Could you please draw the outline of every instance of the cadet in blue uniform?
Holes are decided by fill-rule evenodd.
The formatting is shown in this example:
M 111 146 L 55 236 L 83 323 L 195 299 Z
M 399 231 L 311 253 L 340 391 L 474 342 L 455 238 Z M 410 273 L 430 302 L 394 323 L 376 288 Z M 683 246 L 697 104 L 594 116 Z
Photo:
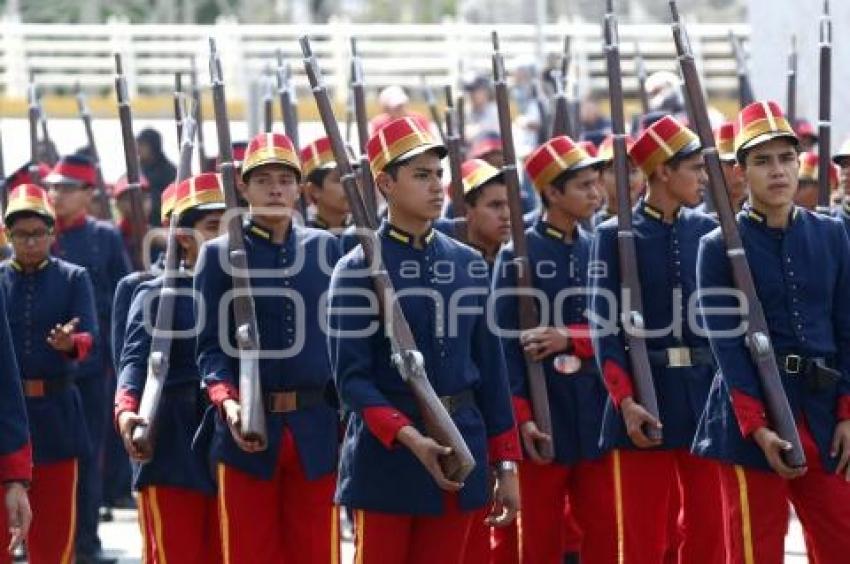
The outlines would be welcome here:
M 205 173 L 186 180 L 177 187 L 174 217 L 181 231 L 176 235 L 181 254 L 180 271 L 176 284 L 179 293 L 174 308 L 173 325 L 165 329 L 191 335 L 183 338 L 174 337 L 166 354 L 169 363 L 164 392 L 154 429 L 154 453 L 140 452 L 132 441 L 133 430 L 140 423 L 147 423 L 136 413 L 145 387 L 151 344 L 150 322 L 156 319 L 163 276 L 141 284 L 131 306 L 115 404 L 115 419 L 127 451 L 134 461 L 134 487 L 139 493 L 139 522 L 143 533 L 145 562 L 163 564 L 169 561 L 191 564 L 215 563 L 221 561 L 215 488 L 205 460 L 191 450 L 192 440 L 204 412 L 198 370 L 195 357 L 195 304 L 191 294 L 192 274 L 201 242 L 217 237 L 224 203 L 219 177 L 214 173 Z M 140 464 L 149 453 L 151 459 Z
M 665 115 L 643 132 L 629 154 L 649 180 L 646 195 L 633 210 L 633 226 L 646 329 L 650 332 L 646 340 L 654 385 L 658 400 L 661 421 L 656 420 L 634 399 L 631 370 L 623 334 L 620 300 L 626 300 L 621 286 L 616 218 L 602 223 L 597 229 L 593 245 L 592 292 L 591 309 L 594 314 L 594 349 L 609 395 L 605 410 L 601 440 L 602 447 L 614 449 L 609 458 L 614 473 L 611 488 L 617 495 L 614 506 L 605 509 L 616 512 L 619 540 L 628 561 L 655 563 L 674 550 L 666 524 L 670 521 L 669 510 L 678 516 L 683 535 L 678 561 L 685 563 L 713 563 L 722 560 L 722 522 L 717 498 L 719 486 L 715 462 L 690 455 L 689 448 L 705 403 L 714 370 L 708 343 L 693 324 L 690 298 L 696 290 L 696 250 L 701 236 L 717 226 L 711 217 L 688 208 L 700 202 L 700 187 L 706 179 L 697 136 L 673 118 Z M 652 441 L 643 433 L 646 426 L 662 427 L 663 442 Z M 670 503 L 679 489 L 680 503 Z
M 568 561 L 577 561 L 579 551 L 585 561 L 602 562 L 611 551 L 610 529 L 594 516 L 599 506 L 613 501 L 602 465 L 595 462 L 602 454 L 598 442 L 606 394 L 594 362 L 586 316 L 586 285 L 591 239 L 579 224 L 591 217 L 599 205 L 597 160 L 566 136 L 558 136 L 537 148 L 526 159 L 526 170 L 541 197 L 544 213 L 526 233 L 529 267 L 534 288 L 547 297 L 542 306 L 540 327 L 527 331 L 517 338 L 502 337 L 514 401 L 514 407 L 525 452 L 530 461 L 521 463 L 522 518 L 518 562 L 560 563 L 564 551 L 569 554 Z M 517 283 L 517 270 L 513 245 L 509 245 L 500 254 L 495 270 L 494 291 L 504 295 L 496 299 L 500 330 L 514 332 L 519 328 L 518 301 L 513 291 Z M 526 373 L 526 354 L 532 361 L 542 363 L 548 389 L 553 436 L 544 435 L 533 422 Z M 538 452 L 541 441 L 554 442 L 555 460 L 547 465 Z M 576 521 L 584 534 L 584 544 L 576 530 Z M 565 515 L 567 502 L 571 510 Z
M 337 384 L 344 407 L 352 413 L 343 443 L 336 502 L 355 509 L 356 560 L 368 564 L 461 563 L 472 521 L 488 514 L 491 524 L 506 525 L 512 521 L 519 503 L 515 461 L 520 457 L 501 345 L 487 325 L 484 309 L 488 292 L 488 270 L 479 253 L 432 229 L 430 223 L 439 216 L 443 201 L 440 162 L 446 150 L 412 120 L 401 118 L 387 125 L 370 139 L 367 147 L 373 175 L 389 206 L 389 216 L 377 233 L 383 262 L 398 293 L 399 301 L 424 360 L 425 370 L 437 394 L 446 397 L 453 418 L 477 462 L 464 485 L 447 479 L 438 461 L 447 449 L 422 434 L 414 398 L 391 361 L 390 343 L 383 335 L 377 312 L 368 307 L 373 290 L 371 279 L 363 273 L 364 259 L 361 247 L 344 256 L 335 270 L 331 288 L 328 342 Z M 489 510 L 488 474 L 495 468 L 496 490 L 495 508 Z M 457 307 L 471 313 L 458 315 Z
M 598 157 L 601 162 L 601 182 L 604 193 L 604 205 L 594 215 L 591 221 L 594 228 L 603 222 L 617 215 L 618 207 L 616 188 L 616 178 L 613 163 L 613 136 L 609 135 L 600 145 Z M 630 206 L 634 206 L 645 188 L 646 180 L 641 169 L 635 165 L 633 161 L 629 159 L 628 167 L 629 173 Z M 630 149 L 634 142 L 629 136 L 626 141 L 627 149 Z
M 29 563 L 72 563 L 74 556 L 78 461 L 89 449 L 82 403 L 74 381 L 77 363 L 84 361 L 96 342 L 97 334 L 92 288 L 87 273 L 82 268 L 49 256 L 54 218 L 46 192 L 38 186 L 25 184 L 12 191 L 5 217 L 13 244 L 14 257 L 0 266 L 0 289 L 4 294 L 6 309 L 1 314 L 8 317 L 16 356 L 19 362 L 32 441 L 34 466 L 30 493 L 35 519 L 27 544 Z
M 203 296 L 207 321 L 197 339 L 198 366 L 213 405 L 204 420 L 201 435 L 211 435 L 211 456 L 217 475 L 224 561 L 265 563 L 285 561 L 324 564 L 338 557 L 338 519 L 332 502 L 338 456 L 339 419 L 333 395 L 330 364 L 319 317 L 330 280 L 331 269 L 339 257 L 338 243 L 331 234 L 290 222 L 298 192 L 300 165 L 290 139 L 280 134 L 260 134 L 251 141 L 242 164 L 243 194 L 250 205 L 250 220 L 245 228 L 245 242 L 262 352 L 259 368 L 266 412 L 268 447 L 264 450 L 241 437 L 237 382 L 240 362 L 234 344 L 235 328 L 232 314 L 221 319 L 219 309 L 226 307 L 233 284 L 229 272 L 226 236 L 210 241 L 202 250 L 196 273 L 195 290 Z
M 337 168 L 330 142 L 327 136 L 316 140 L 302 148 L 300 154 L 304 177 L 303 186 L 304 197 L 315 209 L 315 215 L 306 222 L 308 226 L 329 231 L 338 236 L 350 224 L 349 207 L 348 201 L 340 180 L 340 174 Z
M 77 383 L 82 399 L 92 446 L 91 454 L 80 459 L 80 492 L 78 522 L 78 560 L 96 562 L 106 560 L 101 555 L 101 544 L 97 534 L 98 515 L 103 489 L 103 468 L 115 471 L 120 468 L 126 482 L 124 487 L 129 489 L 129 463 L 115 431 L 109 428 L 111 398 L 115 388 L 115 376 L 109 353 L 111 349 L 110 336 L 111 309 L 116 285 L 131 269 L 119 231 L 111 224 L 91 218 L 86 213 L 94 191 L 95 170 L 91 161 L 81 156 L 73 155 L 62 158 L 44 179 L 55 206 L 57 222 L 53 255 L 86 268 L 93 285 L 100 340 L 95 355 L 79 367 Z M 111 448 L 104 447 L 108 436 L 111 442 Z M 112 454 L 105 463 L 103 459 L 107 452 Z
M 776 356 L 783 388 L 792 409 L 807 460 L 807 468 L 791 468 L 784 463 L 780 454 L 790 446 L 773 431 L 767 418 L 759 378 L 739 327 L 746 319 L 730 313 L 741 309 L 741 300 L 727 291 L 734 286 L 723 237 L 718 229 L 701 240 L 698 261 L 702 314 L 719 368 L 694 445 L 695 452 L 720 459 L 727 556 L 727 563 L 778 563 L 783 561 L 783 542 L 788 525 L 790 500 L 803 526 L 810 559 L 821 564 L 845 563 L 850 552 L 850 520 L 846 519 L 850 501 L 850 319 L 850 244 L 839 221 L 795 207 L 792 200 L 797 188 L 798 159 L 797 138 L 776 102 L 756 102 L 740 111 L 736 141 L 739 174 L 744 174 L 750 189 L 750 201 L 736 220 Z M 724 313 L 715 308 L 733 306 Z
M 27 490 L 32 480 L 32 449 L 29 435 L 28 424 L 19 371 L 7 318 L 4 293 L 0 291 L 0 495 L 5 503 L 5 510 L 0 510 L 0 564 L 9 564 L 11 560 L 10 555 L 26 538 L 32 521 L 32 515 Z

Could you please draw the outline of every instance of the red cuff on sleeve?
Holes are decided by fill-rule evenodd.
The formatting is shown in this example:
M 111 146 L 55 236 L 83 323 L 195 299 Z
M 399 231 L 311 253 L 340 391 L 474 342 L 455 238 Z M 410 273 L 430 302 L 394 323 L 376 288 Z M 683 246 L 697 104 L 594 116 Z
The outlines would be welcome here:
M 491 463 L 502 461 L 520 461 L 522 457 L 518 432 L 516 426 L 498 435 L 488 439 L 488 458 Z
M 603 380 L 615 406 L 619 408 L 620 403 L 625 399 L 634 395 L 632 380 L 630 375 L 620 366 L 615 362 L 611 360 L 606 360 L 603 366 Z
M 531 405 L 528 399 L 518 396 L 512 396 L 512 401 L 515 419 L 518 426 L 532 419 L 533 415 Z
M 88 357 L 93 345 L 93 338 L 91 334 L 87 332 L 80 332 L 78 333 L 73 333 L 71 336 L 73 343 L 73 349 L 64 355 L 68 358 L 80 362 L 84 361 Z
M 387 406 L 377 406 L 363 409 L 362 414 L 366 425 L 372 434 L 388 449 L 394 448 L 396 437 L 400 429 L 404 427 L 412 424 L 411 420 L 395 408 Z
M 227 382 L 221 382 L 212 383 L 207 388 L 207 392 L 211 402 L 218 408 L 220 408 L 223 402 L 228 399 L 233 399 L 238 401 L 239 397 L 238 391 L 234 386 Z
M 125 388 L 117 390 L 114 405 L 114 423 L 117 428 L 118 419 L 121 413 L 125 411 L 129 411 L 134 413 L 138 413 L 139 400 L 131 391 Z
M 0 482 L 17 481 L 32 482 L 32 452 L 31 443 L 28 442 L 16 451 L 0 456 Z
M 838 421 L 850 420 L 850 395 L 841 395 L 838 400 L 836 415 Z
M 753 432 L 762 427 L 767 427 L 767 420 L 764 406 L 760 400 L 738 390 L 732 389 L 731 394 L 732 404 L 741 433 L 745 438 L 749 438 Z
M 590 333 L 589 325 L 585 324 L 573 324 L 567 326 L 572 344 L 573 352 L 576 356 L 582 359 L 588 359 L 593 358 L 594 354 Z

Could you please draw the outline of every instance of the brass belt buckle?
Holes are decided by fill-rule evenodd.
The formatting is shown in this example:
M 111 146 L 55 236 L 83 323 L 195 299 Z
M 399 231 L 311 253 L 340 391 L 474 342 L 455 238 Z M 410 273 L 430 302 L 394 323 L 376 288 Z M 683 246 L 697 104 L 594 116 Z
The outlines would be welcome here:
M 277 392 L 269 394 L 269 411 L 273 413 L 288 413 L 296 410 L 297 404 L 297 397 L 296 392 Z
M 26 397 L 45 397 L 45 381 L 40 379 L 38 380 L 24 380 L 24 391 Z
M 802 369 L 803 361 L 802 357 L 798 355 L 786 355 L 784 363 L 784 367 L 785 371 L 789 374 L 800 374 Z
M 667 349 L 668 367 L 675 368 L 688 367 L 692 366 L 691 351 L 689 347 L 672 347 Z

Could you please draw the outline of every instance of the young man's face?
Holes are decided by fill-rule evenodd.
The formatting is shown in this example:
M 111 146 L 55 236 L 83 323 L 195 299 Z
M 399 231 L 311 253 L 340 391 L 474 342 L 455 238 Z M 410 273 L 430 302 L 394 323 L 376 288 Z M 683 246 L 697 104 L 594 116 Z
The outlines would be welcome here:
M 511 235 L 510 226 L 510 212 L 507 193 L 507 187 L 501 183 L 493 183 L 482 188 L 474 206 L 467 206 L 466 216 L 470 233 L 475 233 L 486 245 L 499 245 L 508 241 Z
M 736 166 L 737 174 L 742 175 L 750 189 L 750 196 L 754 203 L 769 208 L 789 206 L 792 202 L 798 187 L 799 162 L 797 150 L 789 139 L 778 138 L 756 146 L 747 152 L 745 166 Z
M 563 190 L 559 190 L 551 185 L 546 188 L 546 195 L 550 209 L 556 209 L 577 220 L 589 219 L 598 208 L 599 200 L 598 182 L 599 172 L 592 166 L 577 172 L 575 176 L 564 184 Z
M 305 186 L 307 190 L 310 200 L 316 205 L 320 213 L 325 209 L 334 214 L 345 214 L 349 213 L 349 203 L 342 185 L 340 172 L 337 168 L 326 174 L 320 186 L 308 181 Z
M 220 235 L 221 219 L 223 215 L 223 211 L 213 210 L 207 212 L 189 228 L 183 228 L 178 231 L 177 238 L 180 245 L 186 254 L 194 260 L 198 253 L 201 244 L 214 238 Z
M 682 205 L 690 207 L 698 205 L 702 200 L 701 189 L 707 181 L 703 157 L 700 152 L 696 153 L 679 161 L 678 166 L 673 166 L 666 164 L 660 165 L 659 169 L 663 169 L 663 173 L 671 195 Z
M 616 176 L 614 172 L 613 162 L 602 169 L 601 177 L 601 181 L 608 203 L 608 207 L 614 210 L 618 209 L 618 203 L 616 185 Z M 630 205 L 634 205 L 643 189 L 645 183 L 643 172 L 629 160 L 628 162 Z
M 408 217 L 425 221 L 431 221 L 440 217 L 444 202 L 444 194 L 441 180 L 443 172 L 439 156 L 435 151 L 428 151 L 415 157 L 397 169 L 397 178 L 393 179 L 391 175 L 384 172 L 377 174 L 376 181 L 383 191 L 388 202 L 391 210 L 395 209 Z
M 735 174 L 735 161 L 722 161 L 721 165 L 730 201 L 734 204 L 741 202 L 745 198 L 747 190 L 746 179 L 741 175 Z
M 801 181 L 795 194 L 793 200 L 795 204 L 811 211 L 814 211 L 817 205 L 819 193 L 819 186 L 817 182 L 809 181 Z
M 15 220 L 8 229 L 9 234 L 16 260 L 25 267 L 33 267 L 39 264 L 48 257 L 49 249 L 53 239 L 52 230 L 44 219 L 32 215 Z
M 93 189 L 90 187 L 76 187 L 52 185 L 49 189 L 49 194 L 53 202 L 56 217 L 62 219 L 71 219 L 87 212 L 92 196 Z
M 270 219 L 274 218 L 278 221 L 291 213 L 299 195 L 298 176 L 293 168 L 280 164 L 268 164 L 251 171 L 243 190 L 243 196 L 252 209 L 256 209 L 259 216 L 266 216 Z

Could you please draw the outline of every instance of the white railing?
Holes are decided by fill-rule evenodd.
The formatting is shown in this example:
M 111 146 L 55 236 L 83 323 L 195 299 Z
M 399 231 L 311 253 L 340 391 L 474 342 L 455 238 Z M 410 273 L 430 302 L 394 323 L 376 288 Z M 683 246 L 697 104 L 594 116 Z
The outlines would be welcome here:
M 113 86 L 113 52 L 122 53 L 132 95 L 163 93 L 172 89 L 175 71 L 189 71 L 191 56 L 197 57 L 202 84 L 208 82 L 208 36 L 217 39 L 227 84 L 247 84 L 273 62 L 275 50 L 280 48 L 293 67 L 298 87 L 306 86 L 297 38 L 306 33 L 312 37 L 314 50 L 320 59 L 326 79 L 338 97 L 343 97 L 348 77 L 349 37 L 356 36 L 370 89 L 395 84 L 416 88 L 424 75 L 434 85 L 457 83 L 461 72 L 476 70 L 490 72 L 490 25 L 474 25 L 449 21 L 437 25 L 355 24 L 339 21 L 324 25 L 238 25 L 227 22 L 209 26 L 159 25 L 130 25 L 118 22 L 101 25 L 42 25 L 7 22 L 0 23 L 0 89 L 8 98 L 23 98 L 31 74 L 47 92 L 66 92 L 76 81 L 88 90 L 104 92 Z M 709 95 L 730 93 L 737 87 L 734 58 L 727 38 L 730 30 L 748 39 L 749 26 L 696 24 L 688 26 L 694 48 L 698 54 Z M 638 42 L 649 71 L 676 70 L 673 41 L 668 25 L 622 25 L 620 29 L 626 93 L 634 92 L 636 81 L 632 75 L 634 46 Z M 565 33 L 571 35 L 573 48 L 582 65 L 585 88 L 605 89 L 600 25 L 565 22 L 543 26 L 543 43 L 546 53 L 559 53 Z M 533 56 L 537 48 L 537 31 L 534 25 L 499 25 L 498 29 L 509 69 L 519 56 Z

